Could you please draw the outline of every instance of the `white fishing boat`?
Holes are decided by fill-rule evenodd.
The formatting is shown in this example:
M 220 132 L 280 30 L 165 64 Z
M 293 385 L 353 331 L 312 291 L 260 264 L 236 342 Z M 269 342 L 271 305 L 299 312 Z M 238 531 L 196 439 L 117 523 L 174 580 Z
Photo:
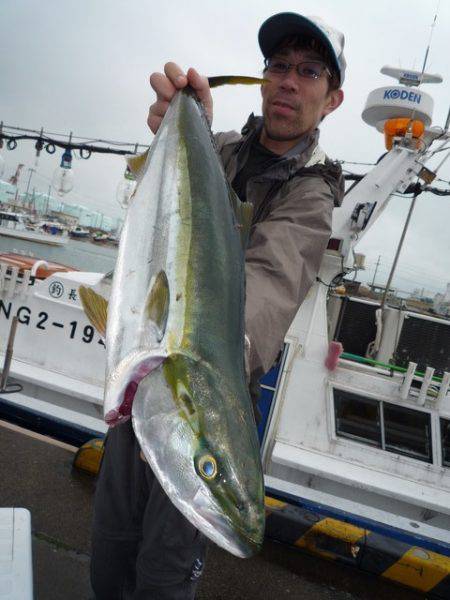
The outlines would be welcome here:
M 73 226 L 69 231 L 69 236 L 76 239 L 89 239 L 90 237 L 90 231 L 79 226 Z
M 408 123 L 388 138 L 391 148 L 373 169 L 348 191 L 341 208 L 335 210 L 332 236 L 318 278 L 296 316 L 285 339 L 284 349 L 274 368 L 262 379 L 260 442 L 269 505 L 268 534 L 326 556 L 339 559 L 444 598 L 450 598 L 450 320 L 422 314 L 374 301 L 333 293 L 334 286 L 355 266 L 354 246 L 371 228 L 394 192 L 403 192 L 420 178 L 430 181 L 430 171 L 425 168 L 431 145 L 445 144 L 450 136 L 445 129 L 431 126 L 432 101 L 424 91 L 401 84 L 372 91 L 363 114 L 365 121 L 381 130 L 390 119 L 412 118 L 425 124 L 420 135 L 413 134 Z M 3 356 L 14 315 L 18 322 L 8 380 L 4 373 L 0 395 L 0 417 L 21 423 L 79 445 L 89 439 L 104 434 L 106 427 L 101 417 L 105 361 L 104 344 L 83 313 L 77 290 L 82 283 L 108 298 L 111 278 L 103 273 L 76 272 L 54 273 L 39 281 L 32 270 L 21 274 L 13 267 L 0 268 L 0 334 Z M 416 74 L 389 70 L 403 82 L 417 81 Z M 418 572 L 411 577 L 411 564 Z
M 33 227 L 27 224 L 26 215 L 16 212 L 0 211 L 0 235 L 30 241 L 46 244 L 60 246 L 65 245 L 68 240 L 67 234 L 61 230 L 55 231 L 55 233 L 47 233 L 38 228 Z

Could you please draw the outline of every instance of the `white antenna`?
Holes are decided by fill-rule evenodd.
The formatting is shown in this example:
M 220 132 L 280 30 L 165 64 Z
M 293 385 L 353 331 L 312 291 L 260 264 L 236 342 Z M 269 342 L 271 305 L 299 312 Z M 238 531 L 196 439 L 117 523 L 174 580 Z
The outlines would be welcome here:
M 438 74 L 429 74 L 422 71 L 409 70 L 392 67 L 385 65 L 380 70 L 381 73 L 398 80 L 400 84 L 403 84 L 409 86 L 418 86 L 422 83 L 441 83 L 443 80 L 442 76 Z
M 425 73 L 425 69 L 427 62 L 435 25 L 436 24 L 438 12 L 440 4 L 440 0 L 438 2 L 432 24 L 427 48 L 425 54 L 422 70 L 419 81 L 418 85 L 424 83 L 426 75 Z M 416 112 L 416 107 L 414 107 L 407 133 L 407 137 L 412 138 L 412 128 L 413 122 Z M 436 82 L 442 82 L 442 77 L 438 76 L 431 76 L 432 77 L 440 77 L 440 81 L 433 81 Z M 427 77 L 430 77 L 428 74 Z
M 434 17 L 431 27 L 430 35 L 429 40 L 424 59 L 424 61 L 422 69 L 422 76 L 420 82 L 421 84 L 422 82 L 423 76 L 424 74 L 427 61 L 430 48 L 431 44 L 432 37 L 434 32 L 434 28 L 436 23 L 440 4 L 440 0 L 438 0 L 438 3 Z
M 440 2 L 440 0 L 438 0 L 438 3 L 431 27 L 429 39 L 424 58 L 422 69 L 421 71 L 397 68 L 386 65 L 381 68 L 381 73 L 392 77 L 398 80 L 400 84 L 403 84 L 407 86 L 418 86 L 424 83 L 441 83 L 443 80 L 442 75 L 425 73 L 425 70 L 427 62 L 433 34 L 437 19 Z
M 389 276 L 384 295 L 383 296 L 380 308 L 383 315 L 387 297 L 388 291 L 396 269 L 397 264 L 411 217 L 415 207 L 417 197 L 420 192 L 416 190 L 414 194 L 400 240 L 397 249 L 396 254 Z M 408 84 L 418 86 L 423 83 L 435 83 L 442 82 L 442 78 L 438 75 L 429 75 L 425 74 L 425 70 L 432 38 L 434 27 L 436 23 L 440 2 L 439 0 L 431 27 L 431 30 L 428 44 L 425 55 L 421 73 L 418 82 L 414 84 Z M 412 136 L 412 124 L 416 112 L 416 108 L 414 108 L 411 118 L 409 128 L 409 135 Z M 433 81 L 426 81 L 426 77 L 436 79 Z M 439 77 L 439 81 L 435 80 Z

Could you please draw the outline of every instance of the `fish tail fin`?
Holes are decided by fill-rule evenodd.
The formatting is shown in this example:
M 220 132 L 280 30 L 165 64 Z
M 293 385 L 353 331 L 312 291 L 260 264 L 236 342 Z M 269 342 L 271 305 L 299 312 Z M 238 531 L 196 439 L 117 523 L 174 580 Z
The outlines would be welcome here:
M 108 304 L 107 300 L 92 289 L 81 285 L 78 289 L 81 302 L 86 315 L 91 323 L 101 336 L 102 336 L 103 340 L 106 336 L 106 328 Z
M 248 85 L 260 85 L 266 83 L 267 81 L 266 79 L 247 76 L 240 76 L 231 75 L 227 76 L 218 76 L 208 77 L 209 86 L 212 88 L 218 87 L 224 85 L 235 85 L 239 84 Z

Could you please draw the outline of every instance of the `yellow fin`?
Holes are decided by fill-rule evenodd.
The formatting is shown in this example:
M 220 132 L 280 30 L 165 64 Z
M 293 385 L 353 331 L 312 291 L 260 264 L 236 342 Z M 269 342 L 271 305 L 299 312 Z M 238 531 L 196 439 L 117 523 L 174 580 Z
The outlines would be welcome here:
M 249 85 L 255 85 L 267 83 L 267 79 L 245 76 L 237 76 L 231 75 L 229 76 L 220 76 L 208 77 L 208 80 L 210 88 L 214 88 L 220 86 L 229 84 L 232 85 L 238 84 Z
M 158 329 L 158 342 L 163 338 L 166 327 L 168 317 L 170 300 L 169 285 L 166 273 L 162 270 L 157 275 L 149 292 L 146 304 L 146 313 L 148 318 L 155 323 Z
M 241 236 L 241 240 L 243 248 L 245 249 L 247 245 L 253 218 L 253 205 L 249 202 L 240 202 L 239 212 L 240 214 Z
M 106 338 L 106 327 L 108 303 L 104 297 L 96 293 L 93 289 L 80 285 L 78 289 L 81 302 L 86 315 L 91 323 L 102 337 Z
M 231 203 L 235 216 L 236 224 L 239 229 L 241 238 L 242 247 L 245 249 L 247 245 L 249 235 L 252 222 L 253 212 L 253 205 L 248 202 L 242 202 L 234 191 L 231 187 L 229 191 Z
M 147 150 L 141 154 L 131 155 L 127 155 L 126 160 L 127 164 L 131 172 L 137 177 L 139 176 L 146 162 L 149 150 Z

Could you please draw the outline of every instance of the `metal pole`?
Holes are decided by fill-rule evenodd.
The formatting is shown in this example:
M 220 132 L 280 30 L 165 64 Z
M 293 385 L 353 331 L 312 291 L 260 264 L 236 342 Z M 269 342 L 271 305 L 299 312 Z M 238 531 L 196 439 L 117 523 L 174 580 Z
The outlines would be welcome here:
M 49 185 L 47 197 L 46 204 L 45 213 L 43 214 L 47 215 L 48 214 L 49 204 L 50 195 L 51 189 L 51 185 Z
M 411 203 L 409 211 L 397 249 L 396 253 L 392 267 L 382 300 L 380 308 L 383 310 L 386 302 L 388 292 L 393 278 L 399 257 L 403 244 L 412 214 L 414 210 L 417 197 L 420 192 L 416 192 Z
M 5 391 L 7 386 L 7 382 L 9 374 L 10 368 L 13 352 L 13 348 L 14 342 L 17 326 L 18 321 L 18 317 L 14 316 L 12 320 L 8 341 L 2 373 L 0 383 L 0 391 Z
M 375 271 L 372 282 L 371 286 L 373 291 L 373 289 L 377 272 L 380 262 L 381 255 L 379 255 L 376 266 Z
M 28 197 L 30 185 L 33 173 L 35 172 L 35 169 L 31 168 L 29 168 L 29 173 L 30 173 L 27 185 L 26 192 L 26 199 L 28 202 Z

